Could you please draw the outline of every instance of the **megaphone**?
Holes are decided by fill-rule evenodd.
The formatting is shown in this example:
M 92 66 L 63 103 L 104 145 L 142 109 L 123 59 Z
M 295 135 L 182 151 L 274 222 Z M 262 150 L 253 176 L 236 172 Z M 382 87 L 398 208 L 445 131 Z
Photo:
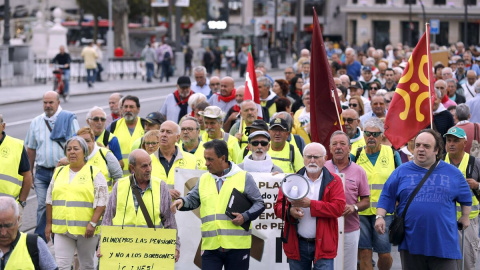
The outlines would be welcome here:
M 301 175 L 297 174 L 290 174 L 285 177 L 281 182 L 281 188 L 284 195 L 286 197 L 290 200 L 299 200 L 303 198 L 308 195 L 310 188 L 310 186 L 307 179 Z

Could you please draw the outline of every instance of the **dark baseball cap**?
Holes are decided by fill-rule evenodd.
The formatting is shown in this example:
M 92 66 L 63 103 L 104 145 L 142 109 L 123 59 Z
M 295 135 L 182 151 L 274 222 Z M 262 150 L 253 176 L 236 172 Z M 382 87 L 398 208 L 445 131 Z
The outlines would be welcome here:
M 370 66 L 364 66 L 362 69 L 362 71 L 365 71 L 372 72 L 372 70 Z
M 251 129 L 255 129 L 261 131 L 268 131 L 268 127 L 267 123 L 263 120 L 259 119 L 260 120 L 254 120 L 251 126 L 245 127 L 245 135 L 247 135 L 247 136 L 251 133 Z
M 363 89 L 361 85 L 358 81 L 351 81 L 350 84 L 349 88 Z
M 270 121 L 270 128 L 268 129 L 271 129 L 276 126 L 279 126 L 285 130 L 288 130 L 288 125 L 287 121 L 281 118 L 275 118 Z
M 183 76 L 179 77 L 177 81 L 177 85 L 180 85 L 178 86 L 182 88 L 189 87 L 191 85 L 191 81 L 189 77 L 187 76 Z
M 151 124 L 157 124 L 161 125 L 165 120 L 165 116 L 159 112 L 152 112 L 148 114 L 146 118 L 147 122 Z

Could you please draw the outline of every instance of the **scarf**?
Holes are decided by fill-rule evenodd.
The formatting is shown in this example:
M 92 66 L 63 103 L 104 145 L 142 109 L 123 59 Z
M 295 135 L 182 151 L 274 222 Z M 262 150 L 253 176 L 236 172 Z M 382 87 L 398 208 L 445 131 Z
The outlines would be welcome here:
M 184 99 L 181 99 L 178 89 L 174 92 L 174 97 L 177 104 L 180 108 L 180 111 L 178 119 L 178 123 L 180 123 L 181 118 L 187 114 L 188 110 L 188 101 L 190 97 L 193 93 L 193 91 L 190 91 L 189 95 Z
M 122 116 L 118 115 L 117 115 L 113 113 L 111 113 L 112 119 L 115 120 L 120 118 Z
M 295 93 L 301 98 L 303 94 L 303 93 L 302 89 L 298 90 L 299 89 L 295 89 Z
M 220 94 L 215 93 L 218 95 L 218 101 L 220 101 L 220 100 L 226 103 L 227 103 L 233 100 L 234 99 L 235 99 L 236 94 L 236 90 L 235 87 L 232 91 L 230 96 L 225 97 Z
M 235 104 L 232 108 L 233 112 L 240 112 L 240 108 L 238 104 Z
M 248 172 L 271 172 L 273 167 L 273 162 L 270 156 L 271 155 L 266 154 L 266 156 L 265 160 L 255 160 L 251 159 L 251 155 L 246 156 L 244 159 L 244 170 Z

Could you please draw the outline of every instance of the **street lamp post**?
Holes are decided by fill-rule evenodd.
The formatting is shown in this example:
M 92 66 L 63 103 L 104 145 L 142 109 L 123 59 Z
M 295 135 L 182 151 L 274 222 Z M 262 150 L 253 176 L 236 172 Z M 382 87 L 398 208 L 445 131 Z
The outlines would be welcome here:
M 297 1 L 296 6 L 296 13 L 297 19 L 296 17 L 297 23 L 297 31 L 296 38 L 297 36 L 296 44 L 297 58 L 300 58 L 300 53 L 301 47 L 300 49 L 301 41 L 301 33 L 302 29 L 301 22 L 301 2 L 302 4 L 304 0 L 300 1 Z
M 4 5 L 4 27 L 3 44 L 4 46 L 8 46 L 10 43 L 10 2 L 9 0 L 5 0 Z
M 112 0 L 108 0 L 108 18 L 109 24 L 108 22 L 107 41 L 107 58 L 113 58 L 114 44 L 114 35 L 112 29 L 112 22 L 113 24 L 112 17 Z
M 409 7 L 409 17 L 408 34 L 408 43 L 411 48 L 412 46 L 412 4 L 412 0 L 410 0 L 408 1 Z
M 468 46 L 467 30 L 468 28 L 468 15 L 467 4 L 467 0 L 464 0 L 464 11 L 465 9 L 464 16 L 464 29 L 463 27 L 464 35 L 464 46 Z

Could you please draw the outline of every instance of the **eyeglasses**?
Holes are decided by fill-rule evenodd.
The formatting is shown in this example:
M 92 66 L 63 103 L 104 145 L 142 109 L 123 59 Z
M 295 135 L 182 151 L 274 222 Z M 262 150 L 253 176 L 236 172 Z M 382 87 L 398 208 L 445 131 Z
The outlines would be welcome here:
M 376 138 L 377 137 L 378 137 L 383 133 L 381 132 L 376 132 L 364 131 L 364 135 L 367 137 L 368 137 L 372 136 Z
M 264 147 L 268 145 L 270 143 L 267 141 L 251 141 L 250 144 L 252 144 L 254 146 L 258 146 L 259 144 Z
M 378 90 L 378 88 L 376 87 L 372 87 L 368 89 L 372 90 Z
M 158 144 L 158 142 L 145 142 L 145 145 L 149 145 L 154 146 Z
M 210 86 L 216 86 L 220 85 L 220 83 L 210 83 Z
M 356 104 L 352 103 L 354 104 L 349 104 L 349 107 L 353 107 L 355 108 L 359 105 L 357 104 Z
M 106 121 L 106 118 L 102 117 L 92 117 L 94 118 L 89 118 L 89 120 L 93 120 L 95 122 L 101 122 L 99 121 L 104 122 Z
M 352 124 L 354 120 L 358 120 L 355 118 L 343 118 L 344 123 L 345 122 L 349 122 L 347 123 Z
M 198 130 L 198 128 L 186 127 L 188 128 L 181 128 L 181 131 L 184 132 L 186 131 L 191 132 L 194 130 Z
M 313 158 L 315 160 L 317 160 L 325 156 L 310 155 L 304 155 L 304 159 L 309 160 Z
M 387 103 L 390 103 L 391 101 L 391 99 L 385 99 L 386 104 Z

